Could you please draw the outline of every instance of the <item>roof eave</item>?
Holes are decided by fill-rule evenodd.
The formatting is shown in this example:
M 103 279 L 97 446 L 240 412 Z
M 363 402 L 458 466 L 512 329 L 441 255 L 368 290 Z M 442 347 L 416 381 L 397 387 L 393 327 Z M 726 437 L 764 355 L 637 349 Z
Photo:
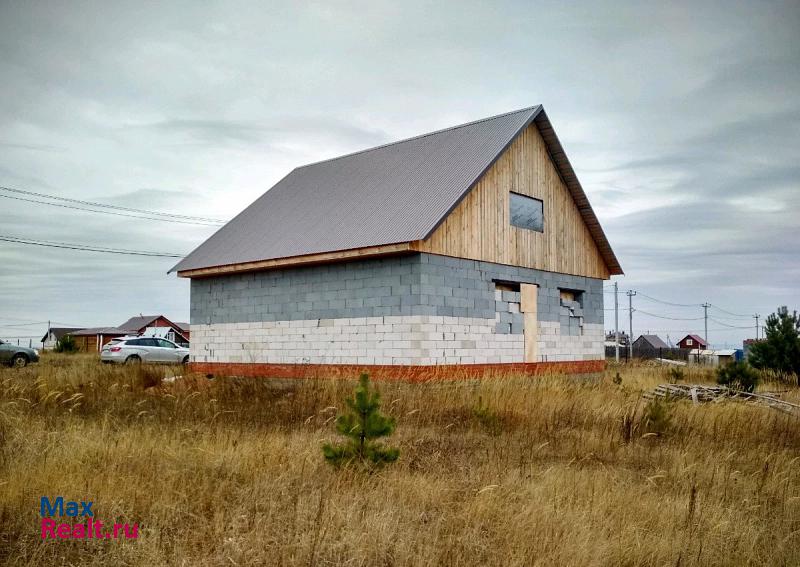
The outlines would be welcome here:
M 622 268 L 607 238 L 580 182 L 543 108 L 542 107 L 533 120 L 546 144 L 549 155 L 566 187 L 569 191 L 588 229 L 594 240 L 601 255 L 609 270 L 609 275 L 624 275 Z

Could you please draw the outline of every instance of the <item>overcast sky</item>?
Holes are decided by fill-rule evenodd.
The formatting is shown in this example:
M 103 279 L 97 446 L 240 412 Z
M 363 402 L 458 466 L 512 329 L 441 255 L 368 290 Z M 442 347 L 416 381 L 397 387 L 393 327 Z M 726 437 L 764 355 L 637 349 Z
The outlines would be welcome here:
M 705 301 L 735 314 L 767 314 L 783 303 L 800 309 L 800 2 L 647 3 L 499 2 L 286 3 L 204 2 L 0 2 L 0 186 L 162 212 L 229 219 L 298 165 L 425 132 L 540 103 L 544 105 L 626 273 L 619 284 L 665 302 L 696 305 Z M 166 273 L 175 260 L 50 249 L 0 241 L 0 336 L 41 335 L 47 325 L 8 326 L 49 320 L 82 326 L 117 325 L 133 315 L 162 313 L 174 320 L 188 320 L 189 283 Z M 131 219 L 0 198 L 0 235 L 186 254 L 214 231 L 212 227 Z M 653 317 L 702 318 L 702 308 L 663 305 L 641 295 L 634 298 L 634 334 L 649 330 L 676 341 L 684 332 L 702 331 L 703 320 L 681 321 Z M 752 335 L 753 320 L 711 309 L 711 343 L 735 343 Z M 607 328 L 613 327 L 613 311 L 606 311 Z

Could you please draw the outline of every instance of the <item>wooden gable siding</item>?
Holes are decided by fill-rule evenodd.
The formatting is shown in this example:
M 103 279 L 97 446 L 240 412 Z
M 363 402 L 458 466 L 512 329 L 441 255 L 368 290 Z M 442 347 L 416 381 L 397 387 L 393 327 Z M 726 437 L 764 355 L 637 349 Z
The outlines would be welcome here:
M 544 142 L 536 126 L 532 124 L 516 139 L 430 237 L 416 246 L 420 251 L 562 273 L 608 279 L 609 271 L 571 196 L 551 161 Z M 509 195 L 511 191 L 540 199 L 544 204 L 544 233 L 515 227 L 510 224 Z

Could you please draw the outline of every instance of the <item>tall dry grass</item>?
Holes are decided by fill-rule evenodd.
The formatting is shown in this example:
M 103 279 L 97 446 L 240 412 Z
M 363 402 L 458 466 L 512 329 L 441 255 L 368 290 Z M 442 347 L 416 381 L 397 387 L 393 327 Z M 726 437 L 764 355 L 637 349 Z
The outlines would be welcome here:
M 332 419 L 355 381 L 278 381 L 189 377 L 157 386 L 165 369 L 104 367 L 90 357 L 45 356 L 41 364 L 22 370 L 0 369 L 0 559 L 10 564 L 217 565 L 485 565 L 800 565 L 800 422 L 769 408 L 735 403 L 695 406 L 685 402 L 670 403 L 671 424 L 661 437 L 644 433 L 641 391 L 667 379 L 666 371 L 655 367 L 610 368 L 601 382 L 590 382 L 561 377 L 523 378 L 505 375 L 480 381 L 380 384 L 386 412 L 398 418 L 398 430 L 389 442 L 401 448 L 400 461 L 376 473 L 333 469 L 323 461 L 320 445 L 334 438 Z M 38 499 L 44 495 L 94 501 L 95 514 L 104 521 L 139 522 L 138 540 L 42 541 L 39 536 Z M 692 374 L 686 381 L 708 380 L 708 375 Z M 623 383 L 611 382 L 618 370 Z

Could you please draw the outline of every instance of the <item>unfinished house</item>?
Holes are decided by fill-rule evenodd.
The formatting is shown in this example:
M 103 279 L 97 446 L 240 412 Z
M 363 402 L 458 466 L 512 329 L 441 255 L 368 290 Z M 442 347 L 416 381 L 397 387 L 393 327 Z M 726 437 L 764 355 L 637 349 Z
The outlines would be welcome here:
M 294 375 L 310 365 L 344 365 L 382 369 L 402 367 L 418 369 L 444 365 L 509 365 L 530 370 L 543 367 L 585 372 L 602 369 L 604 357 L 603 281 L 622 270 L 543 108 L 536 106 L 296 168 L 174 267 L 180 277 L 191 278 L 191 357 L 196 371 L 250 375 Z

